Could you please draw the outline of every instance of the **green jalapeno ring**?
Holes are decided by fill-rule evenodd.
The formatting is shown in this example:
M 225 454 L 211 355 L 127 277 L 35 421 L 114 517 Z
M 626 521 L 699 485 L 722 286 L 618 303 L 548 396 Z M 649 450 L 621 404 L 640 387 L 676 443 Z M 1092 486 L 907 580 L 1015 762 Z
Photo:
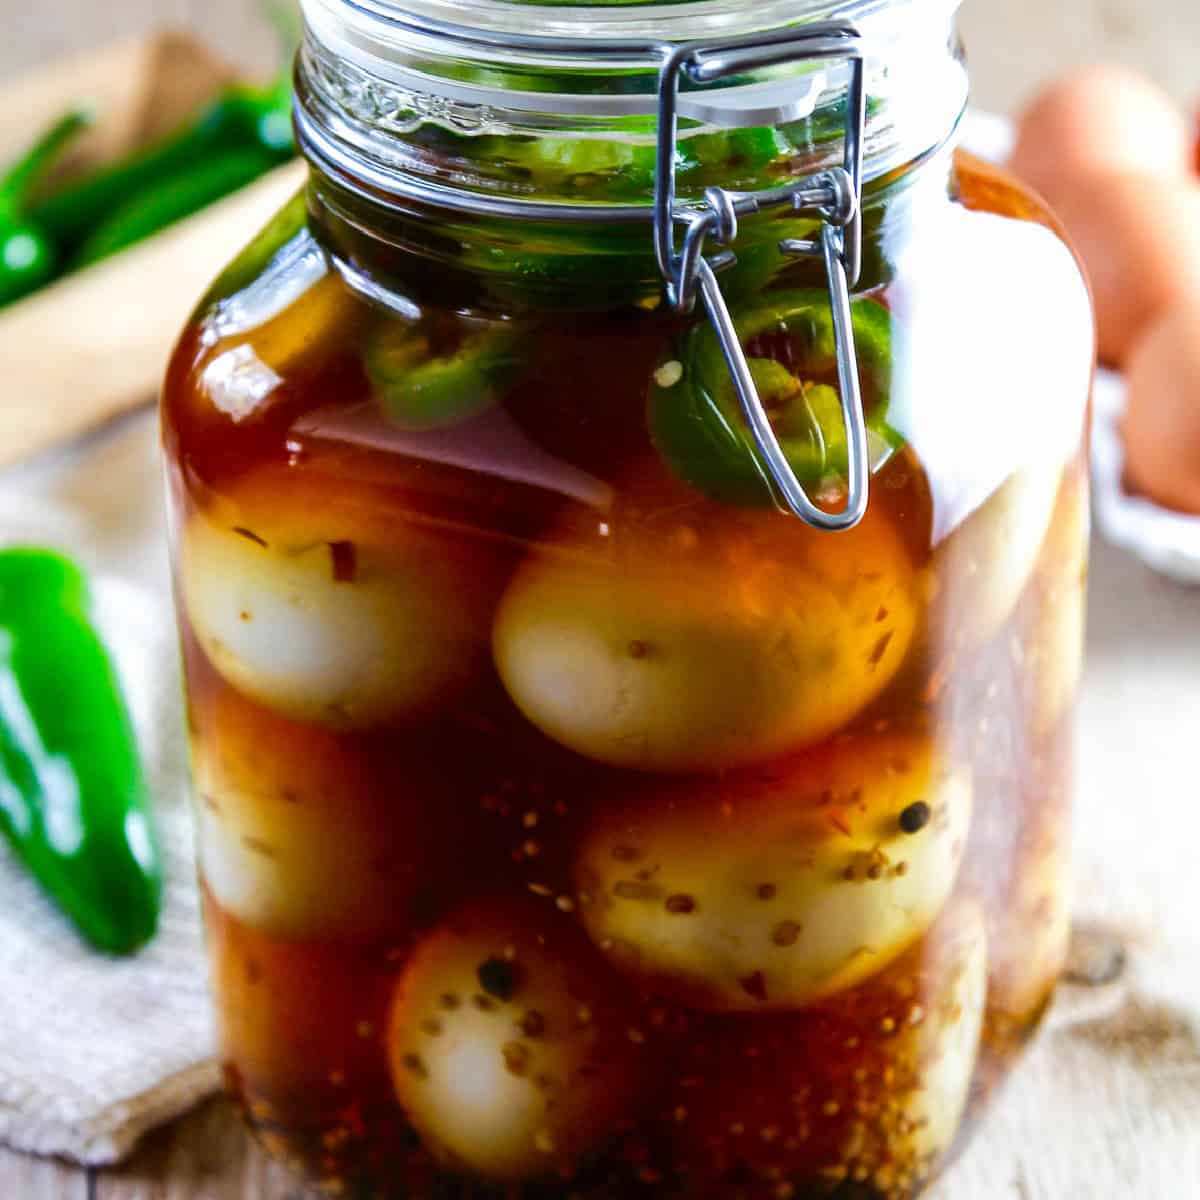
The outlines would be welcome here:
M 460 422 L 496 404 L 519 368 L 518 336 L 511 327 L 497 323 L 474 326 L 446 352 L 440 352 L 422 324 L 408 325 L 390 322 L 381 325 L 367 345 L 364 364 L 378 402 L 391 423 L 414 432 L 443 428 Z
M 837 380 L 836 346 L 828 295 L 815 289 L 772 293 L 748 303 L 733 314 L 755 383 L 790 465 L 804 486 L 815 487 L 846 472 L 848 450 Z M 648 401 L 648 426 L 654 446 L 675 474 L 715 501 L 746 506 L 771 505 L 775 496 L 744 415 L 714 330 L 706 321 L 685 334 L 674 357 L 663 362 L 652 379 Z M 892 362 L 892 316 L 881 303 L 868 297 L 853 301 L 852 314 L 865 414 L 872 447 L 872 470 L 878 469 L 904 441 L 887 422 Z

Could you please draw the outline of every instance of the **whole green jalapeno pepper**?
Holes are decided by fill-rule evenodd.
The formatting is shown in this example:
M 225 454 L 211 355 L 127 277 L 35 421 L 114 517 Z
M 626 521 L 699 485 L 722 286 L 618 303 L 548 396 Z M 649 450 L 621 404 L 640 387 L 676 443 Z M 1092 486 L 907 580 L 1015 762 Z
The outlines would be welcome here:
M 224 198 L 262 176 L 278 163 L 277 157 L 264 150 L 253 148 L 232 151 L 159 181 L 153 189 L 137 195 L 115 210 L 88 238 L 74 260 L 74 267 L 84 267 L 121 251 Z
M 841 408 L 833 325 L 828 294 L 813 289 L 767 293 L 732 312 L 759 395 L 790 465 L 801 482 L 810 488 L 847 471 L 847 439 Z M 706 320 L 684 335 L 674 354 L 656 370 L 649 392 L 648 423 L 654 445 L 673 472 L 713 500 L 746 506 L 769 505 L 775 496 L 740 405 L 732 379 L 713 328 Z M 852 317 L 873 468 L 878 468 L 903 441 L 888 423 L 892 353 L 892 316 L 879 301 L 862 297 L 852 303 Z
M 54 277 L 60 262 L 60 254 L 52 236 L 29 212 L 31 195 L 70 144 L 90 123 L 90 116 L 81 109 L 67 114 L 48 129 L 0 180 L 0 306 L 20 299 L 47 283 Z
M 237 85 L 226 89 L 197 116 L 172 134 L 48 196 L 32 209 L 31 218 L 58 245 L 74 257 L 93 234 L 124 207 L 158 191 L 168 179 L 177 181 L 192 171 L 205 177 L 214 163 L 234 152 L 259 152 L 260 172 L 291 157 L 295 151 L 291 125 L 291 73 L 266 88 Z M 141 223 L 141 237 L 158 231 Z M 164 222 L 171 213 L 164 206 Z M 226 191 L 240 185 L 235 182 Z
M 108 953 L 126 955 L 155 935 L 160 910 L 163 875 L 134 733 L 111 662 L 90 621 L 88 586 L 79 568 L 54 553 L 35 549 L 0 550 L 0 828 L 32 875 L 90 943 Z

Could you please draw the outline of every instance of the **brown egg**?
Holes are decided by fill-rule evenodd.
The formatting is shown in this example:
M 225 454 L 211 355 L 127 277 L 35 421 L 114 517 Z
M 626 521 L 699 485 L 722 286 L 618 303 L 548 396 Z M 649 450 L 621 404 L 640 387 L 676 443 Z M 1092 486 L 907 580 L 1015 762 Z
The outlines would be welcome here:
M 1124 364 L 1135 344 L 1156 317 L 1190 297 L 1200 295 L 1200 183 L 1189 179 L 1172 179 L 1153 174 L 1098 170 L 1076 175 L 1063 174 L 1045 193 L 1063 223 L 1089 275 L 1095 296 L 1100 360 L 1116 367 Z
M 1092 169 L 1144 171 L 1166 176 L 1187 174 L 1191 161 L 1191 135 L 1184 116 L 1161 89 L 1139 73 L 1121 66 L 1101 64 L 1082 68 L 1055 82 L 1035 98 L 1020 118 L 1017 144 L 1010 166 L 1038 189 L 1047 190 L 1053 180 Z
M 1124 428 L 1129 480 L 1141 491 L 1163 506 L 1200 515 L 1200 288 L 1189 302 L 1176 308 L 1155 323 L 1133 351 L 1128 364 L 1129 405 Z

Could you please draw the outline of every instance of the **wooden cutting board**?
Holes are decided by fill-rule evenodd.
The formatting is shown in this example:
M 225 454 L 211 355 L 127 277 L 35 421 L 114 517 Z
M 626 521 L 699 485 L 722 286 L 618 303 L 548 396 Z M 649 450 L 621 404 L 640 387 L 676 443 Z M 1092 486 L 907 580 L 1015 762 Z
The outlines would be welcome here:
M 0 312 L 0 467 L 44 450 L 155 398 L 168 355 L 193 306 L 222 267 L 302 184 L 305 168 L 297 161 L 280 168 L 239 193 L 115 257 L 68 278 Z M 101 120 L 66 168 L 78 171 L 153 139 L 175 127 L 233 76 L 230 68 L 186 35 L 165 34 L 86 54 L 0 88 L 0 162 L 10 160 L 45 125 L 80 100 L 95 104 Z

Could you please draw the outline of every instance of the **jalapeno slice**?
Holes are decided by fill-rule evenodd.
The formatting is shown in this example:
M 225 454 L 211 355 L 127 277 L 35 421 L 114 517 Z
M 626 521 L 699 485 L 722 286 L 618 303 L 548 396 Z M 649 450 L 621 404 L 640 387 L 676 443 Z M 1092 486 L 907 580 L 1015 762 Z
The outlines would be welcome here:
M 513 327 L 495 322 L 459 323 L 445 330 L 430 328 L 421 323 L 409 325 L 389 321 L 379 327 L 367 345 L 364 362 L 380 407 L 394 424 L 415 431 L 442 428 L 457 423 L 493 405 L 516 374 L 518 363 L 518 339 Z
M 846 474 L 848 446 L 838 384 L 836 345 L 828 295 L 815 289 L 772 293 L 733 311 L 757 390 L 789 463 L 801 482 L 810 488 Z M 648 424 L 655 448 L 676 474 L 713 500 L 748 506 L 767 505 L 775 496 L 740 405 L 731 376 L 713 327 L 706 322 L 690 330 L 654 374 L 649 391 Z M 887 423 L 892 359 L 892 317 L 879 301 L 864 297 L 852 303 L 852 317 L 873 471 L 883 465 L 904 439 Z

